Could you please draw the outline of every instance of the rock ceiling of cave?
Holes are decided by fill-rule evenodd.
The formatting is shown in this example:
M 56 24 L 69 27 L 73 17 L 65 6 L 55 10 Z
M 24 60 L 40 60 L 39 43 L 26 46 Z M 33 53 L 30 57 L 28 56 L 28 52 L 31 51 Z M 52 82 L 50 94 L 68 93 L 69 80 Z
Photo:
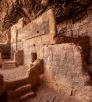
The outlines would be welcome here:
M 73 16 L 79 15 L 79 13 L 83 11 L 87 8 L 90 3 L 91 5 L 91 0 L 1 0 L 0 3 L 0 14 L 1 12 L 0 19 L 0 29 L 7 29 L 15 23 L 22 17 L 28 18 L 26 19 L 30 22 L 34 19 L 36 18 L 44 12 L 50 8 L 52 8 L 54 12 L 56 20 L 57 24 L 58 23 L 72 16 L 75 17 Z

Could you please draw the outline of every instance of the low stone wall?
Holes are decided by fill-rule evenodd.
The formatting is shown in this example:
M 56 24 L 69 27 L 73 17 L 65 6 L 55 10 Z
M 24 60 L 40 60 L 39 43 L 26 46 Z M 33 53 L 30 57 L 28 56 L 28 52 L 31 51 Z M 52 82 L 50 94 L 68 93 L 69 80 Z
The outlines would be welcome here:
M 75 90 L 79 88 L 84 86 L 89 79 L 90 78 L 88 74 L 85 72 L 83 68 L 84 68 L 84 63 L 82 62 L 83 60 L 82 61 L 81 47 L 74 45 L 76 44 L 69 43 L 65 43 L 67 44 L 63 44 L 49 45 L 48 47 L 44 47 L 43 50 L 44 67 L 44 77 L 48 84 L 49 85 L 52 87 L 53 87 L 57 90 L 59 90 L 63 91 L 68 94 L 71 95 L 72 95 Z

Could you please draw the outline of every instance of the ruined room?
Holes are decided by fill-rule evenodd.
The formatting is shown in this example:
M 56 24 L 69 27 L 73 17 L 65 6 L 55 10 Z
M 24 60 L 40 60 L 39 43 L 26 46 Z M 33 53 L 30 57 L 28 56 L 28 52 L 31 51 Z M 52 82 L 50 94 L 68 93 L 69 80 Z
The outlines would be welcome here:
M 0 0 L 0 102 L 92 102 L 92 0 Z

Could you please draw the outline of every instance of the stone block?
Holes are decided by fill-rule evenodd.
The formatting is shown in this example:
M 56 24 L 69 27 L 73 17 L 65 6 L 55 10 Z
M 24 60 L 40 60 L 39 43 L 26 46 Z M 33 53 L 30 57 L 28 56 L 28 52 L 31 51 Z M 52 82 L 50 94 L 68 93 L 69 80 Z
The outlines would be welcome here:
M 83 69 L 83 61 L 81 52 L 81 48 L 80 47 L 75 45 L 76 44 L 69 43 L 65 43 L 67 44 L 61 44 L 51 45 L 47 47 L 44 47 L 44 52 L 43 50 L 44 54 L 44 76 L 48 83 L 52 83 L 52 86 L 54 86 L 58 89 L 60 90 L 64 90 L 66 93 L 71 94 L 71 93 L 73 90 L 74 89 L 85 85 L 86 81 L 88 81 L 89 77 L 89 76 Z
M 16 65 L 23 65 L 24 63 L 24 51 L 22 50 L 18 51 L 15 53 L 15 59 Z
M 34 61 L 34 62 L 29 70 L 28 69 L 29 74 L 29 78 L 30 82 L 32 85 L 33 86 L 37 85 L 38 84 L 40 80 L 40 76 L 43 72 L 43 60 L 36 59 L 38 60 Z
M 25 94 L 25 93 L 30 92 L 31 88 L 32 90 L 31 84 L 26 84 L 28 85 L 21 86 L 16 89 L 12 91 L 8 92 L 8 99 L 17 99 Z

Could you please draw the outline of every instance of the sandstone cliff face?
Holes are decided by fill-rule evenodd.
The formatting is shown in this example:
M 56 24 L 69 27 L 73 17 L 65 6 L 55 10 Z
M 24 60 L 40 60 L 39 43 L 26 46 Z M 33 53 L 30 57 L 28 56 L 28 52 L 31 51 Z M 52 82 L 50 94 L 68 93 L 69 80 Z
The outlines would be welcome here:
M 57 22 L 59 22 L 67 18 L 70 15 L 71 16 L 75 15 L 74 16 L 80 12 L 85 10 L 85 7 L 86 9 L 91 0 L 69 0 L 71 1 L 65 0 L 53 0 L 55 1 L 49 0 L 1 0 L 0 3 L 0 30 L 5 30 L 7 29 L 12 25 L 17 22 L 19 18 L 24 17 L 26 18 L 29 23 L 31 21 L 40 15 L 48 9 L 51 8 L 53 8 Z

